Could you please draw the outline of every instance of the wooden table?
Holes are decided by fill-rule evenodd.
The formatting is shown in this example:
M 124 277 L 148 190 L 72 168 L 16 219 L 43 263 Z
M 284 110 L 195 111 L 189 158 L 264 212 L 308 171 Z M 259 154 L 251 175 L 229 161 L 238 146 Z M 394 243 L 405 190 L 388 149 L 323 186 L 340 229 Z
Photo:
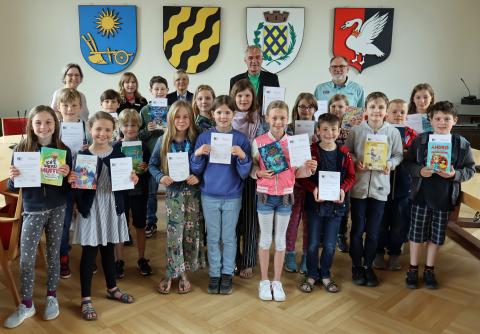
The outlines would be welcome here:
M 471 217 L 460 217 L 460 206 L 456 209 L 450 217 L 450 220 L 447 231 L 448 236 L 454 240 L 478 258 L 480 258 L 480 240 L 464 229 L 465 228 L 480 228 L 480 173 L 476 173 L 472 179 L 461 184 L 462 190 L 460 196 L 460 202 L 477 212 Z M 477 166 L 480 165 L 480 150 L 472 149 L 472 152 Z
M 14 135 L 10 136 L 6 136 L 0 137 L 0 180 L 3 180 L 9 177 L 8 173 L 11 162 L 12 154 L 13 150 L 9 148 L 12 144 L 17 144 L 21 139 L 21 135 Z

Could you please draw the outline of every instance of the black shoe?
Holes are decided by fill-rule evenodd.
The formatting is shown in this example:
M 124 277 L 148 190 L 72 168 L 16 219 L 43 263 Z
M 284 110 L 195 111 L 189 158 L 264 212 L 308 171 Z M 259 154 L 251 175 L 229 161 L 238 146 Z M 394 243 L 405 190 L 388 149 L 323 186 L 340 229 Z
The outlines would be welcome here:
M 147 276 L 152 274 L 152 270 L 149 264 L 147 263 L 150 261 L 144 258 L 142 258 L 137 261 L 137 268 L 141 275 L 143 276 Z
M 146 238 L 149 238 L 153 236 L 157 231 L 157 225 L 155 224 L 148 224 L 145 228 L 145 234 Z
M 208 286 L 208 290 L 207 290 L 209 294 L 218 294 L 220 289 L 220 284 L 221 280 L 220 277 L 210 277 L 209 279 Z
M 435 275 L 433 270 L 425 270 L 423 273 L 423 278 L 425 285 L 426 288 L 431 289 L 438 289 L 438 283 L 435 277 Z
M 233 282 L 232 275 L 221 274 L 221 280 L 219 292 L 220 294 L 227 295 L 231 294 L 233 290 L 232 285 Z
M 365 271 L 366 285 L 370 287 L 374 287 L 379 285 L 379 282 L 377 277 L 373 269 L 371 268 L 366 268 Z
M 352 280 L 354 284 L 359 285 L 366 285 L 366 279 L 365 272 L 365 268 L 360 266 L 356 266 L 352 267 Z
M 416 270 L 408 270 L 406 274 L 406 276 L 405 280 L 407 288 L 413 289 L 417 289 L 418 287 L 418 271 Z
M 131 235 L 129 231 L 129 239 L 123 243 L 125 247 L 126 246 L 132 246 L 133 244 L 133 240 Z
M 338 235 L 337 238 L 337 247 L 339 251 L 343 253 L 347 253 L 349 250 L 349 246 L 347 242 L 347 239 L 345 235 Z
M 124 270 L 124 266 L 125 264 L 123 260 L 119 260 L 115 262 L 116 278 L 119 279 L 123 278 L 125 275 Z

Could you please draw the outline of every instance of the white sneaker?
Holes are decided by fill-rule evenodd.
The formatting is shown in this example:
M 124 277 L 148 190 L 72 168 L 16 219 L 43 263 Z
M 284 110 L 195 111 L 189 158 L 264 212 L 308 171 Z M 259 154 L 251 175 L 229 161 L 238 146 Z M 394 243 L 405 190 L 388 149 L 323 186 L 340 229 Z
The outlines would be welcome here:
M 4 323 L 4 327 L 9 328 L 14 328 L 22 324 L 24 320 L 35 315 L 36 311 L 34 306 L 32 303 L 32 307 L 28 308 L 23 304 L 20 304 L 17 308 L 15 312 L 6 319 Z
M 59 313 L 59 306 L 57 298 L 52 296 L 47 296 L 46 299 L 45 308 L 43 316 L 43 319 L 49 321 L 47 320 L 52 320 L 58 317 Z
M 286 296 L 283 289 L 282 283 L 279 281 L 272 281 L 271 285 L 273 293 L 273 299 L 278 302 L 282 302 L 286 300 Z
M 261 280 L 259 284 L 259 298 L 262 300 L 267 301 L 271 301 L 272 299 L 272 294 L 270 282 L 269 280 Z

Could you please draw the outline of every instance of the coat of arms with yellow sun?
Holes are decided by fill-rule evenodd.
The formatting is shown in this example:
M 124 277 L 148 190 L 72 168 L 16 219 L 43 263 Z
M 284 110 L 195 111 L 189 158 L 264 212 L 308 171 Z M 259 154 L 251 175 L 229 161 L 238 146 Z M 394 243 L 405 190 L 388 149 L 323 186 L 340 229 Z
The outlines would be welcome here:
M 121 23 L 118 13 L 111 9 L 102 9 L 97 18 L 96 17 L 96 22 L 97 26 L 96 27 L 100 33 L 104 36 L 109 37 L 114 37 L 120 28 Z

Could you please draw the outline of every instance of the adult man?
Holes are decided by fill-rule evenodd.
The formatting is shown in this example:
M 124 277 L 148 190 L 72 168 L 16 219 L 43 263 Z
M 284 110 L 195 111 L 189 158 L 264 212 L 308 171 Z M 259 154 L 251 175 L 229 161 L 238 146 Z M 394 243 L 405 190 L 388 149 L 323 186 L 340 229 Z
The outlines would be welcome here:
M 263 59 L 263 55 L 260 46 L 248 46 L 245 52 L 245 56 L 244 60 L 247 66 L 247 72 L 239 74 L 235 76 L 230 79 L 230 91 L 236 82 L 242 79 L 249 79 L 255 89 L 257 100 L 261 110 L 263 98 L 263 87 L 266 86 L 275 87 L 279 87 L 279 81 L 277 75 L 266 71 L 261 70 L 261 67 Z
M 352 81 L 349 81 L 347 76 L 349 69 L 348 62 L 343 56 L 336 56 L 331 59 L 329 70 L 332 76 L 332 80 L 318 85 L 315 90 L 314 94 L 317 100 L 328 100 L 336 94 L 344 94 L 348 99 L 350 106 L 354 106 L 364 108 L 364 92 L 362 87 L 358 84 Z

